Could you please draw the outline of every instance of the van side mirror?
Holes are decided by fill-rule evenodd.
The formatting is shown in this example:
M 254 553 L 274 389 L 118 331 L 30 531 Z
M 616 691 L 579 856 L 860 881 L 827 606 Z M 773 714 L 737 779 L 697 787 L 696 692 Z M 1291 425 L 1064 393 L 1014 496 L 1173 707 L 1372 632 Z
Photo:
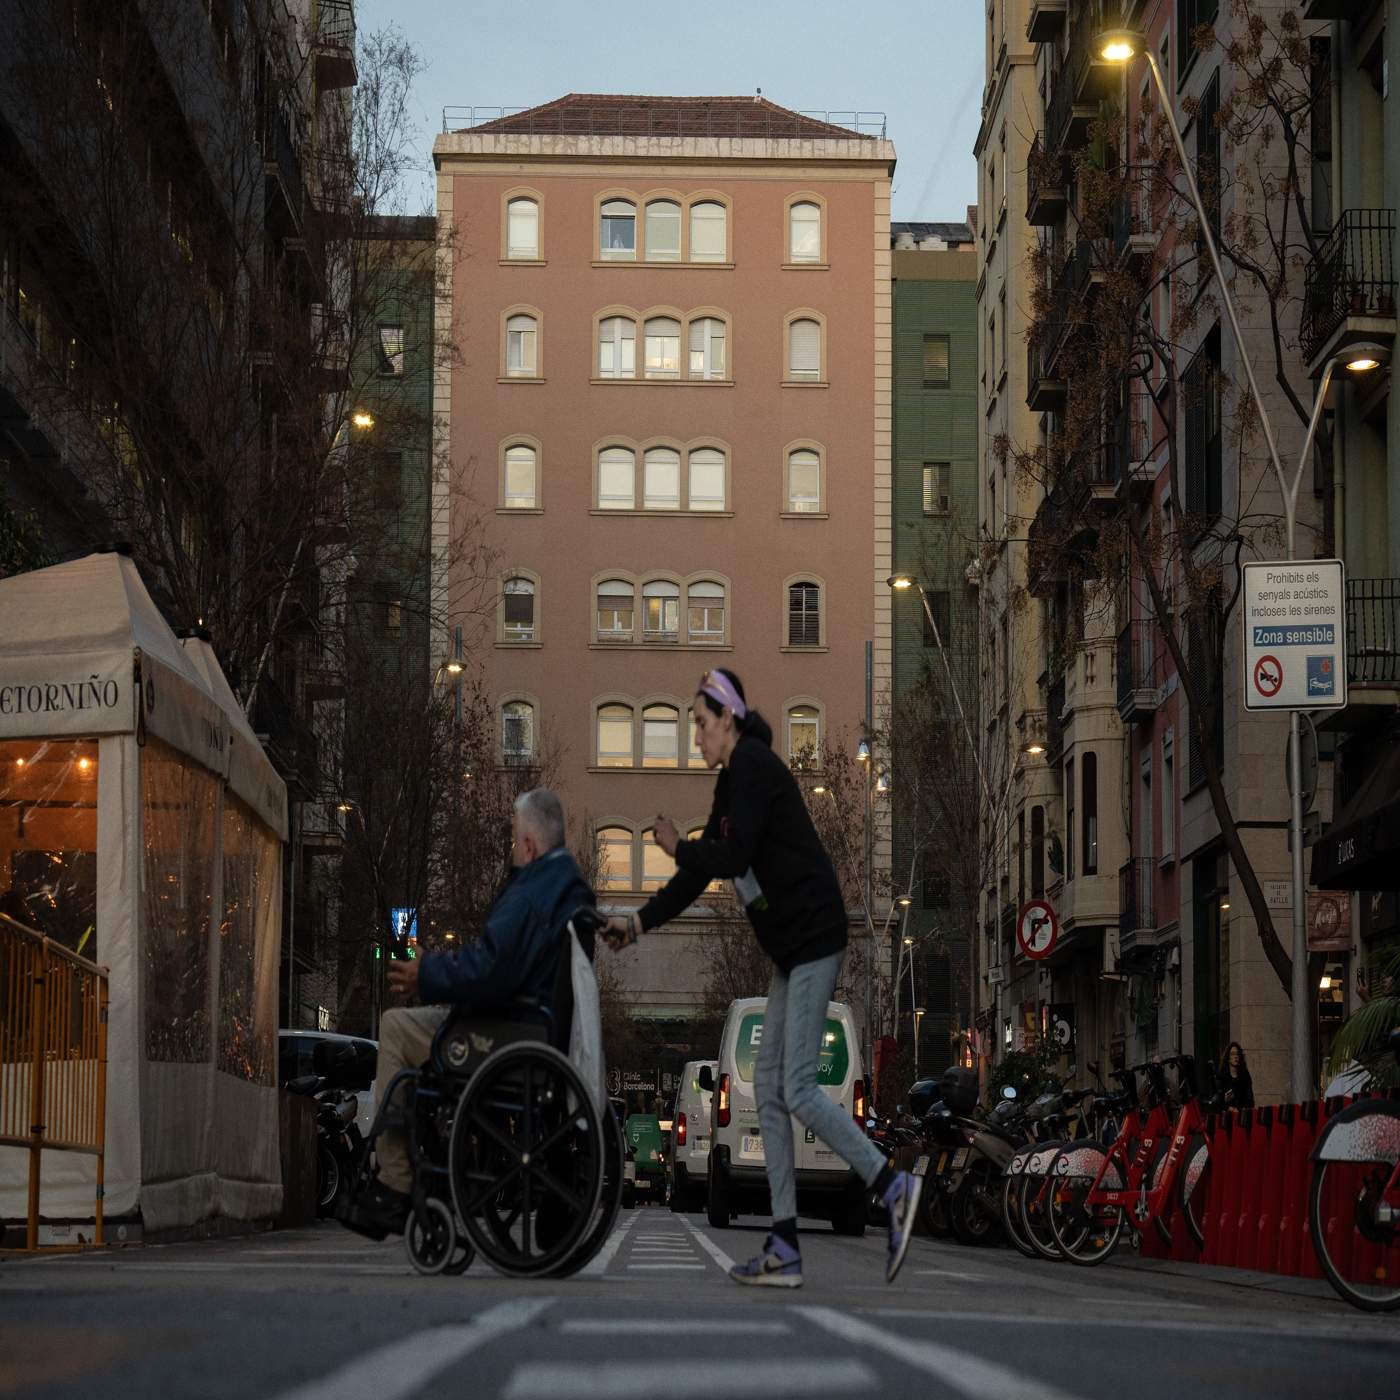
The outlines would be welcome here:
M 711 1068 L 707 1065 L 700 1067 L 698 1078 L 698 1082 L 701 1090 L 707 1092 L 712 1092 L 714 1088 L 714 1080 Z

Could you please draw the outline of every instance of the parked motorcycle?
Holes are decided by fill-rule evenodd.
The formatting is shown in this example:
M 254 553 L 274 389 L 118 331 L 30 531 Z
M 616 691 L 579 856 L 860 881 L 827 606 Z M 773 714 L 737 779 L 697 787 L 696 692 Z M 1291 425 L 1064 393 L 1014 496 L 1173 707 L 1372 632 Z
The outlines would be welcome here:
M 320 1216 L 333 1215 L 341 1199 L 348 1193 L 363 1146 L 363 1140 L 357 1124 L 358 1100 L 355 1092 L 346 1086 L 347 1079 L 353 1078 L 358 1056 L 352 1046 L 323 1043 L 316 1046 L 313 1061 L 316 1073 L 291 1080 L 285 1086 L 288 1091 L 316 1101 L 317 1163 L 317 1209 Z

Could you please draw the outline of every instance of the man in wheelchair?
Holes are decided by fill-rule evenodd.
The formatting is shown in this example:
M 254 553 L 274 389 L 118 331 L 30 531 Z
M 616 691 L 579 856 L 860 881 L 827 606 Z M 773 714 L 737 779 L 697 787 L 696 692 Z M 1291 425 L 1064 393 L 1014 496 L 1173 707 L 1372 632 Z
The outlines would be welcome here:
M 568 1008 L 555 1006 L 560 940 L 572 914 L 594 898 L 570 852 L 564 847 L 565 825 L 561 802 L 554 792 L 539 787 L 516 798 L 512 818 L 512 875 L 488 915 L 482 936 L 455 954 L 429 953 L 417 960 L 390 963 L 387 976 L 392 990 L 425 1004 L 388 1010 L 381 1019 L 375 1099 L 378 1112 L 384 1113 L 383 1095 L 401 1071 L 417 1068 L 430 1058 L 438 1030 L 451 1017 L 496 1018 L 552 1027 L 555 1009 L 566 1015 Z M 402 1234 L 409 1218 L 414 1174 L 406 1133 L 392 1112 L 375 1141 L 379 1177 L 354 1203 L 358 1226 Z

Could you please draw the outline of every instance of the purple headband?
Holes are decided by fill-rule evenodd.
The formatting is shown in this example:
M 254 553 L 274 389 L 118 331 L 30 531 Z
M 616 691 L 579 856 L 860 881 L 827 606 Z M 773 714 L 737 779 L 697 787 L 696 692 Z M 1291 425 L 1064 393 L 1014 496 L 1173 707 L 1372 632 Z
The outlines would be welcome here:
M 723 672 L 716 670 L 706 673 L 702 678 L 699 689 L 700 693 L 707 695 L 721 705 L 730 709 L 736 719 L 742 720 L 747 714 L 747 707 L 730 680 Z

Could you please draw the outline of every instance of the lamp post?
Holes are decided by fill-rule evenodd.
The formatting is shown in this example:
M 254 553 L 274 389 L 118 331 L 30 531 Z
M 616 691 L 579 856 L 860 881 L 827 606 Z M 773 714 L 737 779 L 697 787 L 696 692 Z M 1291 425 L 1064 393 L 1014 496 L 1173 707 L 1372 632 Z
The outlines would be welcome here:
M 926 1012 L 926 1008 L 922 1006 L 915 1006 L 913 1014 L 915 1027 L 914 1034 L 914 1077 L 917 1082 L 919 1076 L 920 1040 L 921 1022 Z
M 1158 60 L 1141 32 L 1117 28 L 1095 37 L 1094 47 L 1104 61 L 1125 65 L 1139 53 L 1147 59 L 1167 124 L 1172 135 L 1190 198 L 1198 216 L 1201 238 L 1206 246 L 1237 349 L 1255 404 L 1285 509 L 1287 560 L 1295 558 L 1296 505 L 1299 485 L 1332 371 L 1341 362 L 1360 373 L 1378 366 L 1380 357 L 1372 353 L 1356 357 L 1357 346 L 1346 360 L 1334 357 L 1324 371 L 1314 405 L 1302 455 L 1291 484 L 1285 478 L 1273 429 L 1240 327 L 1234 301 L 1225 278 L 1210 217 L 1204 205 Z M 1289 830 L 1292 884 L 1292 1092 L 1297 1103 L 1312 1096 L 1308 996 L 1306 918 L 1304 894 L 1300 726 L 1298 709 L 1289 709 L 1289 727 L 1291 803 Z

